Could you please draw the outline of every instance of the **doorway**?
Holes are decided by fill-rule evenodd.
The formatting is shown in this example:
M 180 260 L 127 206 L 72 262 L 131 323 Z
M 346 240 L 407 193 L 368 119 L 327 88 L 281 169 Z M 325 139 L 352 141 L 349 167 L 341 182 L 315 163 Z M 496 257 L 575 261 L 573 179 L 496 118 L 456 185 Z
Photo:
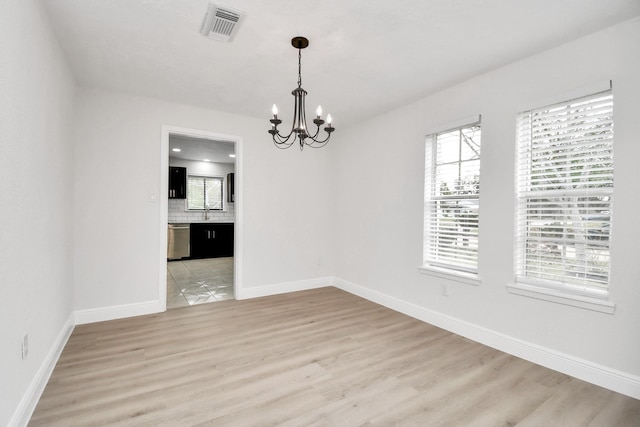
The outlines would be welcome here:
M 234 299 L 238 293 L 240 283 L 239 272 L 242 222 L 241 218 L 242 182 L 241 178 L 242 144 L 241 137 L 198 130 L 162 126 L 162 164 L 161 231 L 161 270 L 159 288 L 159 299 L 163 307 L 167 309 Z M 188 246 L 192 249 L 188 253 L 172 248 L 173 228 L 185 230 L 190 228 L 189 234 L 193 240 Z M 173 174 L 176 169 L 183 169 L 185 190 L 181 192 L 175 185 L 175 181 L 169 178 L 169 170 Z

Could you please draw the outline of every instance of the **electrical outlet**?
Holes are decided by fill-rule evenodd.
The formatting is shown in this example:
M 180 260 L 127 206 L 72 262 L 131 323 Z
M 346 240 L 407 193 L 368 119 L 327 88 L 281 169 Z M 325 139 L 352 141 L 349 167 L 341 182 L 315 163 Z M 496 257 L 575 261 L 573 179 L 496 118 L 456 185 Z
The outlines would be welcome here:
M 444 296 L 449 296 L 448 287 L 448 285 L 446 284 L 442 284 L 441 287 L 441 294 Z
M 25 334 L 22 339 L 22 359 L 26 359 L 26 358 L 28 354 L 28 334 Z

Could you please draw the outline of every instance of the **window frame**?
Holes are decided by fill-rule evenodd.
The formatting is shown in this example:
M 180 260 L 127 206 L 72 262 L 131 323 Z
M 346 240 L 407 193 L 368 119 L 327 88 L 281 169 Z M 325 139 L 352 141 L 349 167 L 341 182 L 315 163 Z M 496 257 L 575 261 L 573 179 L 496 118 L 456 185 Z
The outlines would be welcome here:
M 187 187 L 186 210 L 189 211 L 203 211 L 207 210 L 212 211 L 224 211 L 224 177 L 204 175 L 188 174 L 187 177 Z M 220 184 L 220 208 L 207 208 L 207 193 L 206 182 L 208 181 L 218 181 Z M 203 207 L 191 207 L 192 200 L 191 195 L 190 187 L 189 181 L 192 179 L 199 179 L 203 180 L 204 185 L 203 186 L 204 195 L 203 196 Z
M 422 265 L 418 268 L 421 273 L 472 285 L 477 285 L 481 282 L 478 272 L 479 236 L 479 219 L 480 191 L 479 187 L 481 155 L 481 137 L 482 133 L 481 118 L 479 115 L 448 126 L 442 126 L 438 131 L 426 133 L 425 142 L 425 162 L 423 228 L 423 248 Z M 475 258 L 472 266 L 465 266 L 437 257 L 438 247 L 433 247 L 442 241 L 442 229 L 437 225 L 438 211 L 446 209 L 436 207 L 439 201 L 467 201 L 471 199 L 475 200 L 476 210 L 475 225 L 476 231 L 476 243 Z M 460 174 L 464 164 L 469 162 L 478 162 L 475 176 L 477 176 L 477 195 L 455 195 L 447 196 L 435 195 L 436 177 L 439 167 L 443 169 L 454 164 Z M 458 131 L 458 146 L 455 161 L 442 162 L 438 165 L 438 137 L 451 134 Z M 480 152 L 477 158 L 464 160 L 462 147 L 462 132 L 474 128 L 478 128 L 480 139 L 479 145 Z M 456 230 L 454 240 L 469 238 L 468 232 Z M 434 224 L 436 232 L 434 235 Z
M 607 86 L 578 94 L 559 102 L 548 103 L 521 111 L 516 115 L 516 149 L 515 178 L 516 198 L 515 203 L 514 282 L 506 287 L 512 293 L 612 314 L 616 307 L 610 300 L 611 278 L 611 229 L 613 190 L 614 105 L 612 85 L 609 81 Z M 588 228 L 583 224 L 588 213 L 580 213 L 578 221 L 570 222 L 569 218 L 584 210 L 588 212 L 600 203 L 608 215 L 606 243 L 595 245 L 606 249 L 606 285 L 596 284 L 596 280 L 589 281 L 585 272 L 584 284 L 574 280 L 553 280 L 548 277 L 526 275 L 530 265 L 535 265 L 534 256 L 530 246 L 535 240 L 532 226 L 535 210 L 530 207 L 536 198 L 540 209 L 558 209 L 551 216 L 562 230 L 563 248 L 571 248 L 576 253 L 585 250 L 579 245 L 589 247 Z M 605 157 L 611 166 L 602 173 L 611 178 L 602 180 L 603 186 L 587 185 L 586 190 L 575 185 L 576 177 L 582 182 L 588 182 L 598 175 L 591 169 L 584 169 L 592 164 L 590 157 L 580 157 L 594 148 L 579 148 L 571 138 L 576 138 L 578 143 L 596 144 L 587 126 L 576 127 L 577 119 L 567 119 L 562 115 L 578 104 L 591 101 L 610 96 L 610 110 L 603 120 L 608 123 L 602 145 L 608 153 Z M 559 152 L 568 160 L 558 160 L 561 156 L 556 154 L 544 166 L 559 173 L 563 164 L 579 167 L 578 172 L 572 169 L 562 177 L 556 173 L 554 184 L 565 188 L 551 188 L 552 184 L 533 183 L 538 172 L 531 160 L 532 156 L 551 146 Z M 535 142 L 531 130 L 523 133 L 523 123 L 530 125 L 535 114 L 545 116 L 543 122 L 553 120 L 560 124 L 556 133 L 547 131 L 550 136 L 539 137 Z M 560 254 L 545 255 L 554 267 L 558 265 L 564 269 L 558 275 L 569 277 L 572 268 L 567 256 Z M 589 261 L 585 254 L 585 259 L 580 261 L 589 269 Z M 538 221 L 550 214 L 539 213 Z M 580 107 L 577 111 L 584 112 L 589 109 Z M 573 137 L 573 128 L 580 128 Z M 568 230 L 576 228 L 571 235 Z M 564 137 L 569 142 L 561 142 Z M 553 236 L 545 240 L 557 239 Z M 539 237 L 537 242 L 545 241 Z M 568 153 L 575 156 L 566 157 Z

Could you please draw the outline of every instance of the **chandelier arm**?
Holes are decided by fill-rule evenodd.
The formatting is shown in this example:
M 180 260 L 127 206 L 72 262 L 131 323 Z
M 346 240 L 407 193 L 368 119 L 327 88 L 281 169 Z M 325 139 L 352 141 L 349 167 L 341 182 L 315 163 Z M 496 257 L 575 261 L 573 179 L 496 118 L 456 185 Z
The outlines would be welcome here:
M 326 141 L 325 139 L 322 143 L 306 144 L 308 147 L 316 149 L 324 147 L 329 142 L 328 139 Z
M 276 137 L 278 137 L 278 139 L 283 140 L 287 140 L 290 136 L 292 132 L 291 132 L 287 135 L 286 136 L 281 134 L 277 127 L 276 127 L 269 131 L 269 133 L 271 133 L 275 141 Z
M 274 142 L 281 144 L 285 144 L 290 140 L 293 133 L 292 131 L 290 134 L 285 137 L 285 136 L 279 134 L 274 134 L 273 137 Z M 295 141 L 295 137 L 294 135 L 294 139 Z
M 329 134 L 328 132 L 327 135 L 324 139 L 318 139 L 312 138 L 313 143 L 320 144 L 326 144 L 329 140 L 331 136 L 330 132 Z
M 296 138 L 292 129 L 286 136 L 281 134 L 276 128 L 276 132 L 272 133 L 272 137 L 275 144 L 279 148 L 288 148 L 295 142 Z
M 275 142 L 275 146 L 280 149 L 288 149 L 293 143 L 294 142 L 288 143 L 284 143 Z
M 273 139 L 276 144 L 285 144 L 289 143 L 289 139 L 282 139 L 276 138 L 274 137 Z
M 274 142 L 277 144 L 286 144 L 293 135 L 294 139 L 289 145 L 293 143 L 296 137 L 295 132 L 295 115 L 294 117 L 294 121 L 291 129 L 288 134 L 284 135 L 279 132 L 281 131 L 277 128 L 277 124 L 268 132 L 272 134 Z
M 323 129 L 325 130 L 327 136 L 323 139 L 318 139 L 318 135 L 320 134 L 320 126 L 325 123 L 323 122 L 325 121 L 318 122 L 320 121 L 314 120 L 314 122 L 317 126 L 316 131 L 313 135 L 310 135 L 307 137 L 316 143 L 320 143 L 325 144 L 330 140 L 331 134 L 335 129 L 329 125 Z M 327 129 L 329 129 L 328 133 Z
M 292 142 L 288 143 L 288 142 L 293 134 L 293 130 L 287 135 L 286 136 L 281 134 L 277 128 L 273 128 L 273 129 L 269 131 L 275 144 L 292 144 Z M 295 142 L 295 138 L 294 136 L 294 140 Z
M 309 136 L 312 140 L 316 141 L 316 139 L 320 132 L 320 125 L 317 125 L 316 123 L 316 130 L 314 134 Z

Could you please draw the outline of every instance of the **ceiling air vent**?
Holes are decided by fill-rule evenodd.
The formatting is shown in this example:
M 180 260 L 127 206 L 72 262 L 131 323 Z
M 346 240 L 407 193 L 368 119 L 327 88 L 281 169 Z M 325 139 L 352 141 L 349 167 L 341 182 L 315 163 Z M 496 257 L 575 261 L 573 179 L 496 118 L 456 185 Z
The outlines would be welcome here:
M 211 39 L 226 42 L 231 42 L 235 35 L 246 14 L 241 11 L 232 9 L 225 6 L 221 6 L 210 3 L 208 9 L 201 26 L 201 33 Z

